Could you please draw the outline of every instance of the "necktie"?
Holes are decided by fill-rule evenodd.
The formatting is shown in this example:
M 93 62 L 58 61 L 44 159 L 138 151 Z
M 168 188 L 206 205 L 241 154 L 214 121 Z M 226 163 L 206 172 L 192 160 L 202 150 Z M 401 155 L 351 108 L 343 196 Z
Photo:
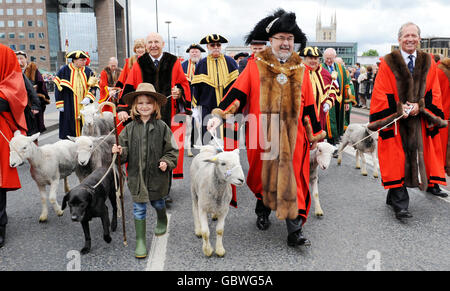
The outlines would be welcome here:
M 333 66 L 329 66 L 329 72 L 332 73 L 334 69 Z
M 407 57 L 411 60 L 408 63 L 408 68 L 411 73 L 412 74 L 413 74 L 414 68 L 414 57 L 413 55 L 410 55 Z
M 159 64 L 159 60 L 154 60 L 154 64 L 156 68 L 157 68 Z

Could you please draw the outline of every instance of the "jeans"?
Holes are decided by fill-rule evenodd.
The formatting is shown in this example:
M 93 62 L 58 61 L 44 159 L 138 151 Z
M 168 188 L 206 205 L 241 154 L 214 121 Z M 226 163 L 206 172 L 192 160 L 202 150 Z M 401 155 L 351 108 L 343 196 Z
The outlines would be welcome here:
M 134 218 L 139 220 L 143 220 L 146 219 L 147 205 L 147 203 L 134 203 L 133 206 L 133 210 Z M 158 210 L 164 209 L 166 207 L 164 199 L 160 199 L 158 200 L 150 201 L 152 207 Z

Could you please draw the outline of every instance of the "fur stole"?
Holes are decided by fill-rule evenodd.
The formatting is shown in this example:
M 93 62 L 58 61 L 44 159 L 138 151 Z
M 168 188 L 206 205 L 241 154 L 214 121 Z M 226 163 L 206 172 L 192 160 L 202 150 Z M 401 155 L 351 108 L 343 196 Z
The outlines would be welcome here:
M 288 218 L 295 219 L 298 215 L 296 174 L 293 169 L 293 157 L 297 139 L 298 122 L 301 106 L 301 90 L 305 68 L 300 57 L 294 53 L 282 66 L 273 54 L 272 49 L 268 48 L 256 56 L 256 61 L 260 75 L 260 106 L 261 114 L 266 116 L 267 123 L 262 125 L 264 132 L 264 139 L 270 146 L 265 148 L 264 159 L 262 155 L 262 171 L 261 176 L 263 192 L 263 201 L 266 206 L 277 211 L 277 218 L 281 220 Z M 279 81 L 280 74 L 284 74 L 287 78 L 286 83 L 282 85 Z

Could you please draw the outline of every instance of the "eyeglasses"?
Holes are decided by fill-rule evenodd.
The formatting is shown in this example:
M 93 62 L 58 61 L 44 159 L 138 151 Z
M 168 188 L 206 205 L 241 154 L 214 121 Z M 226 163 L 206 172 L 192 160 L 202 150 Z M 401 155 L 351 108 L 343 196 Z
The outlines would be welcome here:
M 210 43 L 209 46 L 214 47 L 221 47 L 221 43 Z
M 276 39 L 282 42 L 286 41 L 291 42 L 295 41 L 294 40 L 294 36 L 288 37 L 289 38 L 281 37 L 275 37 L 273 36 L 272 38 Z

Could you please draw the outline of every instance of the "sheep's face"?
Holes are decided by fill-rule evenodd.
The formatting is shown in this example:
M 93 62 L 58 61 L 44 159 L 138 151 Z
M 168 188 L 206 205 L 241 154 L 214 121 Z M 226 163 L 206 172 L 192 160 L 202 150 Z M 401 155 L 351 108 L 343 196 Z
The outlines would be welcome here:
M 245 178 L 242 167 L 240 163 L 239 152 L 238 149 L 231 152 L 223 152 L 216 155 L 208 161 L 215 163 L 219 174 L 226 182 L 238 186 L 244 185 Z
M 93 142 L 90 138 L 83 136 L 81 136 L 75 139 L 75 140 L 77 155 L 78 160 L 78 164 L 81 166 L 85 166 L 88 164 L 91 157 L 91 154 L 93 150 Z
M 83 117 L 84 123 L 86 125 L 92 125 L 94 122 L 94 118 L 97 113 L 98 113 L 98 109 L 96 105 L 95 104 L 92 104 L 85 106 L 80 112 Z
M 10 167 L 15 168 L 23 164 L 25 160 L 30 158 L 32 155 L 34 145 L 33 142 L 37 140 L 40 134 L 40 132 L 30 137 L 25 136 L 20 133 L 20 131 L 16 131 L 13 137 L 10 142 Z
M 316 159 L 319 166 L 322 170 L 326 170 L 329 167 L 333 152 L 336 150 L 336 147 L 326 142 L 320 142 L 322 143 L 318 143 L 317 148 Z

